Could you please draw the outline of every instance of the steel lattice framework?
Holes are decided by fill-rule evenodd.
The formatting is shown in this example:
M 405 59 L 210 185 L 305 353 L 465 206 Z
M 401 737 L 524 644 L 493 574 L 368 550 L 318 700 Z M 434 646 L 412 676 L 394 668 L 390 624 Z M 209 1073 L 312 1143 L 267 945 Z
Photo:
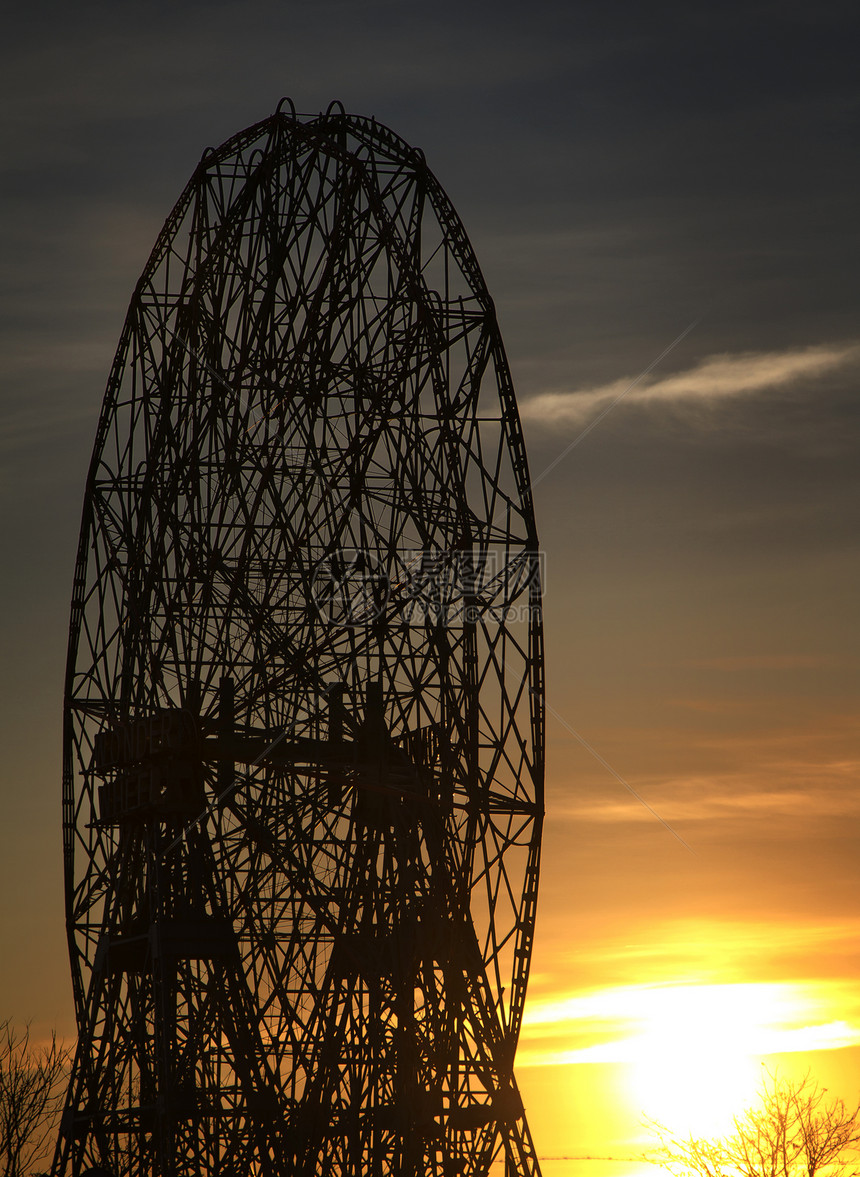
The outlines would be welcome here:
M 320 117 L 298 116 L 283 104 L 274 115 L 206 153 L 165 224 L 134 293 L 109 380 L 88 480 L 74 586 L 66 685 L 63 792 L 67 919 L 79 1042 L 53 1170 L 59 1176 L 100 1168 L 137 1175 L 371 1174 L 485 1175 L 498 1163 L 511 1175 L 539 1172 L 513 1071 L 533 938 L 543 800 L 543 664 L 538 547 L 524 445 L 494 307 L 458 216 L 419 153 L 375 121 L 348 115 L 336 104 Z

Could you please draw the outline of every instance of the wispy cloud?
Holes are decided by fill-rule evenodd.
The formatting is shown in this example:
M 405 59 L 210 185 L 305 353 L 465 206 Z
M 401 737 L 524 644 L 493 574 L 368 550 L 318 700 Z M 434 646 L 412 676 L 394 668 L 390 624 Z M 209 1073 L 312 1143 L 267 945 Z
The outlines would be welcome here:
M 770 909 L 766 916 L 732 918 L 703 916 L 697 903 L 695 912 L 680 918 L 655 918 L 651 910 L 638 917 L 627 910 L 617 922 L 602 914 L 592 936 L 570 942 L 568 923 L 550 915 L 554 934 L 543 954 L 543 969 L 530 978 L 528 1007 L 535 1019 L 529 1034 L 533 1045 L 550 1035 L 551 1011 L 570 998 L 589 998 L 626 988 L 632 983 L 650 988 L 733 985 L 738 983 L 781 984 L 790 980 L 827 997 L 826 1007 L 802 1021 L 821 1024 L 843 1019 L 860 1028 L 860 991 L 856 982 L 860 920 L 853 912 L 827 919 Z M 618 1012 L 576 1005 L 584 1018 L 578 1025 L 606 1041 L 619 1037 L 619 1026 L 609 1024 Z M 593 1045 L 588 1040 L 565 1045 L 571 1048 Z M 810 979 L 810 965 L 818 979 Z
M 625 396 L 624 403 L 637 402 L 685 403 L 699 405 L 714 405 L 728 399 L 779 388 L 807 379 L 814 379 L 837 369 L 860 364 L 860 343 L 848 342 L 774 352 L 749 352 L 715 355 L 705 358 L 691 369 L 663 377 L 650 377 L 643 380 Z M 574 391 L 556 391 L 540 393 L 520 405 L 523 418 L 541 425 L 581 424 L 606 404 L 619 397 L 632 382 L 628 376 L 608 384 Z
M 725 983 L 743 975 L 761 980 L 776 973 L 794 972 L 812 959 L 819 963 L 825 958 L 849 961 L 836 972 L 850 971 L 850 981 L 828 980 L 831 993 L 839 992 L 847 1001 L 858 1001 L 853 964 L 860 938 L 860 918 L 853 916 L 828 920 L 793 918 L 746 919 L 706 918 L 699 916 L 652 921 L 625 930 L 624 936 L 599 940 L 590 950 L 577 949 L 576 960 L 599 964 L 605 972 L 619 967 L 651 985 L 659 977 L 672 976 L 676 982 Z M 550 970 L 539 990 L 544 996 L 536 1007 L 559 1000 L 545 995 L 559 988 L 555 974 Z M 570 968 L 570 960 L 565 957 L 559 969 L 559 977 Z
M 682 777 L 646 781 L 643 786 L 655 807 L 673 822 L 703 822 L 711 826 L 720 821 L 738 822 L 780 819 L 805 821 L 860 816 L 860 799 L 857 795 L 856 784 L 859 765 L 855 760 L 796 767 L 789 762 L 728 773 L 689 774 Z M 568 799 L 556 803 L 553 809 L 554 819 L 604 823 L 643 823 L 649 820 L 649 813 L 628 797 L 609 794 L 602 798 Z
M 860 1044 L 856 993 L 840 982 L 811 981 L 766 983 L 637 985 L 564 995 L 528 1006 L 524 1019 L 522 1045 L 517 1057 L 520 1066 L 563 1065 L 616 1062 L 636 1063 L 649 1053 L 673 1047 L 682 1029 L 694 1041 L 718 1030 L 719 1038 L 729 1037 L 736 1053 L 750 1055 L 841 1049 Z
M 860 801 L 845 794 L 819 792 L 814 797 L 800 792 L 770 792 L 739 794 L 734 796 L 679 799 L 664 798 L 660 804 L 671 813 L 673 822 L 702 822 L 711 825 L 720 821 L 737 823 L 745 818 L 760 820 L 771 819 L 813 820 L 860 816 Z M 631 802 L 622 800 L 586 805 L 563 812 L 561 817 L 583 822 L 644 824 L 648 821 L 648 814 Z M 749 828 L 750 836 L 758 832 L 758 826 Z
M 808 701 L 774 722 L 771 697 L 760 699 L 672 699 L 672 705 L 692 713 L 691 725 L 666 724 L 650 729 L 633 728 L 611 735 L 597 730 L 594 741 L 614 756 L 620 738 L 627 750 L 622 760 L 627 770 L 631 749 L 636 748 L 638 762 L 628 777 L 635 788 L 668 823 L 694 822 L 755 837 L 775 834 L 779 818 L 779 837 L 801 838 L 809 820 L 853 819 L 860 815 L 857 781 L 860 770 L 856 741 L 856 715 L 823 708 L 808 708 Z M 583 761 L 578 761 L 574 780 L 568 762 L 560 761 L 550 774 L 551 802 L 555 821 L 640 824 L 651 819 L 646 811 Z M 755 723 L 754 730 L 743 730 L 744 719 Z M 673 750 L 679 750 L 679 760 L 673 759 Z

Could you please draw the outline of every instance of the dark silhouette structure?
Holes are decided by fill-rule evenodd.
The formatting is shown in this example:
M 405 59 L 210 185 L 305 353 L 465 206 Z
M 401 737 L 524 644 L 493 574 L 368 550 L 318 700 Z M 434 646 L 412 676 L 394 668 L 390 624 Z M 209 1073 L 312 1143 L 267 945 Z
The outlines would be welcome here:
M 539 1172 L 513 1070 L 533 937 L 543 799 L 543 667 L 538 548 L 523 439 L 494 308 L 459 218 L 419 153 L 375 121 L 348 115 L 336 104 L 320 117 L 299 116 L 284 102 L 275 114 L 205 154 L 165 225 L 134 293 L 105 395 L 87 487 L 74 587 L 65 699 L 64 812 L 67 917 L 79 1040 L 54 1166 L 56 1176 L 89 1171 L 160 1175 L 403 1174 L 478 1177 L 503 1160 L 508 1175 Z

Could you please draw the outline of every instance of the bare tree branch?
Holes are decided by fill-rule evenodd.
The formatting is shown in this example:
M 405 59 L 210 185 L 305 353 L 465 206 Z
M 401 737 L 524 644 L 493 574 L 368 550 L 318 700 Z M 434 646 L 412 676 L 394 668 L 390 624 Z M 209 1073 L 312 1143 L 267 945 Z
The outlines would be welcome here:
M 33 1166 L 47 1157 L 53 1145 L 53 1131 L 63 1100 L 71 1055 L 71 1051 L 57 1040 L 56 1033 L 52 1032 L 49 1044 L 39 1047 L 31 1045 L 29 1024 L 20 1029 L 6 1019 L 0 1022 L 0 1163 L 4 1177 L 23 1177 Z
M 860 1177 L 857 1159 L 860 1143 L 860 1103 L 851 1109 L 840 1098 L 827 1098 L 827 1091 L 807 1074 L 799 1081 L 782 1080 L 768 1072 L 757 1104 L 734 1119 L 734 1131 L 722 1138 L 707 1139 L 679 1136 L 659 1123 L 650 1122 L 660 1145 L 648 1159 L 660 1163 L 677 1177 L 814 1177 L 826 1168 L 829 1177 Z

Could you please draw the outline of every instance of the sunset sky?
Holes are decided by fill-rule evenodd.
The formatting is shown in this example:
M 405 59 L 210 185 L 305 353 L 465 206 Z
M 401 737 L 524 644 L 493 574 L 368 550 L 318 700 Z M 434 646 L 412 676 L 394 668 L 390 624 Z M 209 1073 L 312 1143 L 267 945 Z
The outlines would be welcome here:
M 86 470 L 107 375 L 132 289 L 163 221 L 204 149 L 273 111 L 282 94 L 310 113 L 339 98 L 348 111 L 374 116 L 421 149 L 462 217 L 496 303 L 524 422 L 546 569 L 548 716 L 547 818 L 537 941 L 517 1072 L 547 1174 L 562 1156 L 636 1157 L 646 1145 L 642 1114 L 701 1131 L 716 1130 L 768 1067 L 816 1073 L 846 1098 L 860 1091 L 860 756 L 857 733 L 860 395 L 858 124 L 860 19 L 854 4 L 453 2 L 163 3 L 21 5 L 6 15 L 0 59 L 0 355 L 2 494 L 2 779 L 0 783 L 0 1016 L 75 1033 L 62 918 L 60 819 L 61 694 L 72 574 Z

